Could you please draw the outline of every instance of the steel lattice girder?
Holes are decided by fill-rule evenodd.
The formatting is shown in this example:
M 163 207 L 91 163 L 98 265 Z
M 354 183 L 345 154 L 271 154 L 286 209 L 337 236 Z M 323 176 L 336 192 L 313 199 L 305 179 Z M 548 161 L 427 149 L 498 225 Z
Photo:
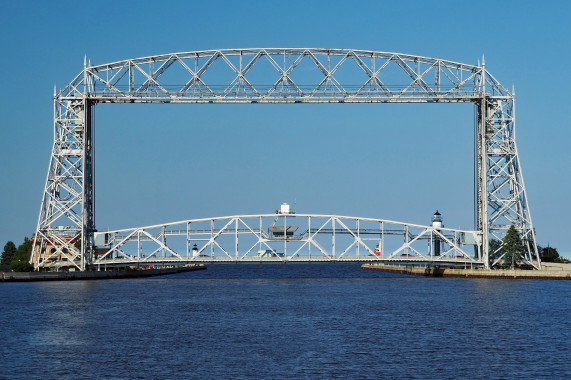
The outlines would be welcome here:
M 96 103 L 391 103 L 472 102 L 479 110 L 478 144 L 477 203 L 478 229 L 484 232 L 483 252 L 487 259 L 489 236 L 499 239 L 510 225 L 516 225 L 528 247 L 528 261 L 536 260 L 536 267 L 540 266 L 528 204 L 515 143 L 515 122 L 514 95 L 501 85 L 485 68 L 484 63 L 475 66 L 441 59 L 396 53 L 345 49 L 270 48 L 266 49 L 237 49 L 184 52 L 132 59 L 94 66 L 85 62 L 83 71 L 68 85 L 54 96 L 54 144 L 38 224 L 33 260 L 37 268 L 58 254 L 82 270 L 92 261 L 93 223 L 91 108 Z M 51 236 L 66 236 L 65 249 Z
M 510 93 L 482 67 L 433 58 L 394 53 L 339 49 L 244 49 L 240 50 L 218 50 L 178 53 L 126 60 L 98 66 L 89 66 L 57 95 L 61 98 L 70 99 L 87 96 L 98 102 L 183 102 L 200 103 L 208 102 L 229 103 L 243 102 L 270 103 L 315 102 L 407 102 L 414 100 L 421 102 L 465 102 L 480 98 L 484 88 L 490 96 L 511 97 Z M 253 71 L 261 66 L 264 83 L 255 83 L 253 78 L 261 78 Z M 311 71 L 311 75 L 304 75 L 304 71 Z M 209 75 L 212 70 L 214 77 Z
M 475 241 L 481 241 L 481 232 L 467 231 L 403 223 L 388 220 L 331 215 L 293 214 L 261 214 L 257 215 L 242 215 L 188 220 L 158 225 L 98 233 L 107 248 L 94 259 L 93 265 L 170 263 L 183 262 L 260 262 L 275 261 L 279 262 L 368 261 L 407 261 L 483 265 L 481 250 L 477 249 L 475 253 L 469 253 L 462 241 L 463 235 L 471 235 Z M 295 225 L 297 234 L 272 236 L 271 229 L 285 231 Z M 437 239 L 443 247 L 441 255 L 435 256 L 432 248 Z M 196 244 L 196 253 L 190 250 Z

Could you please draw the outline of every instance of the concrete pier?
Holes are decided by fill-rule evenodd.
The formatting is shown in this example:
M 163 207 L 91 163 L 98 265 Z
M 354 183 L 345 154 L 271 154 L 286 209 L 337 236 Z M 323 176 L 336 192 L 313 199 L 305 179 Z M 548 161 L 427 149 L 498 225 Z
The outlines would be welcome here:
M 104 271 L 67 272 L 0 272 L 0 282 L 17 282 L 42 281 L 86 280 L 117 279 L 138 278 L 165 275 L 206 269 L 205 264 L 194 264 L 191 266 L 173 268 L 148 269 L 140 270 L 126 270 Z
M 561 280 L 571 280 L 571 264 L 545 263 L 542 264 L 542 270 L 504 269 L 496 269 L 492 270 L 480 269 L 459 269 L 434 266 L 427 267 L 421 266 L 380 264 L 363 264 L 362 269 L 375 270 L 386 272 L 406 274 L 422 276 L 441 277 L 484 278 L 519 279 L 538 279 Z

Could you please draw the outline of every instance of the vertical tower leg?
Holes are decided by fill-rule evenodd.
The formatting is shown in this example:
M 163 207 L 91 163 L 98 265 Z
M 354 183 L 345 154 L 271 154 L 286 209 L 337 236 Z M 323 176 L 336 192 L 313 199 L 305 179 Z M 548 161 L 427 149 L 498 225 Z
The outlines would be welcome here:
M 83 200 L 82 215 L 83 219 L 82 230 L 82 243 L 81 247 L 82 253 L 82 271 L 91 263 L 93 256 L 92 250 L 94 245 L 93 236 L 94 229 L 93 190 L 93 165 L 92 125 L 92 106 L 86 98 L 83 105 L 85 110 L 84 129 L 84 143 L 83 160 L 84 164 L 83 179 Z
M 515 140 L 515 119 L 514 98 L 504 98 L 484 97 L 479 106 L 478 131 L 478 229 L 483 232 L 483 252 L 485 263 L 492 266 L 500 262 L 501 256 L 490 260 L 489 244 L 491 239 L 501 241 L 512 224 L 519 233 L 526 251 L 524 257 L 525 261 L 537 269 L 541 269 L 541 262 L 537 250 L 535 235 L 529 210 L 525 187 L 520 167 L 518 153 Z
M 485 99 L 483 99 L 476 105 L 478 118 L 477 127 L 477 140 L 476 144 L 477 148 L 475 153 L 476 167 L 476 216 L 477 230 L 482 233 L 482 240 L 481 253 L 485 268 L 489 268 L 489 237 L 488 214 L 487 180 L 486 151 L 486 119 L 487 109 Z
M 73 268 L 84 271 L 88 264 L 93 240 L 93 196 L 91 118 L 91 105 L 88 99 L 62 99 L 54 96 L 54 140 L 33 247 L 31 261 L 36 270 L 48 269 Z

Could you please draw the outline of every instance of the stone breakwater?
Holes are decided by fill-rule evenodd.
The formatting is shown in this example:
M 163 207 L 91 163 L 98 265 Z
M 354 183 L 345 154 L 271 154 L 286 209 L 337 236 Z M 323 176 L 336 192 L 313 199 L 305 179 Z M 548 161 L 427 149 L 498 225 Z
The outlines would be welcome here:
M 516 279 L 539 279 L 562 280 L 571 280 L 571 264 L 557 264 L 547 263 L 543 264 L 542 270 L 504 269 L 487 270 L 485 269 L 461 269 L 432 266 L 395 265 L 378 263 L 373 264 L 363 264 L 362 269 L 375 270 L 386 272 L 424 276 L 438 277 L 487 278 Z

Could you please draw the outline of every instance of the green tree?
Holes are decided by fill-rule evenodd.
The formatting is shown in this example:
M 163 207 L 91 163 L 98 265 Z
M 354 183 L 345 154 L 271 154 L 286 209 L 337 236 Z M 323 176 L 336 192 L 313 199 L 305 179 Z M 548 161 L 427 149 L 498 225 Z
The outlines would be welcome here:
M 27 261 L 17 260 L 13 260 L 11 264 L 10 265 L 10 269 L 14 272 L 31 272 L 34 270 L 34 266 Z
M 489 261 L 492 265 L 495 261 L 497 259 L 501 256 L 503 252 L 502 247 L 502 242 L 498 240 L 494 239 L 490 239 L 489 244 Z
M 1 256 L 0 265 L 10 265 L 11 262 L 17 249 L 15 245 L 12 241 L 8 241 L 4 247 L 4 249 Z
M 508 230 L 503 240 L 503 245 L 502 250 L 504 254 L 504 265 L 510 266 L 512 269 L 520 263 L 525 253 L 525 249 L 522 243 L 520 236 L 518 232 L 512 224 Z
M 556 249 L 552 247 L 545 247 L 540 250 L 538 249 L 540 252 L 540 256 L 542 261 L 547 262 L 556 262 L 556 260 L 560 257 Z
M 32 241 L 26 237 L 21 245 L 17 249 L 10 264 L 11 270 L 18 272 L 29 271 L 33 271 L 33 266 L 29 262 L 31 256 L 32 246 Z

